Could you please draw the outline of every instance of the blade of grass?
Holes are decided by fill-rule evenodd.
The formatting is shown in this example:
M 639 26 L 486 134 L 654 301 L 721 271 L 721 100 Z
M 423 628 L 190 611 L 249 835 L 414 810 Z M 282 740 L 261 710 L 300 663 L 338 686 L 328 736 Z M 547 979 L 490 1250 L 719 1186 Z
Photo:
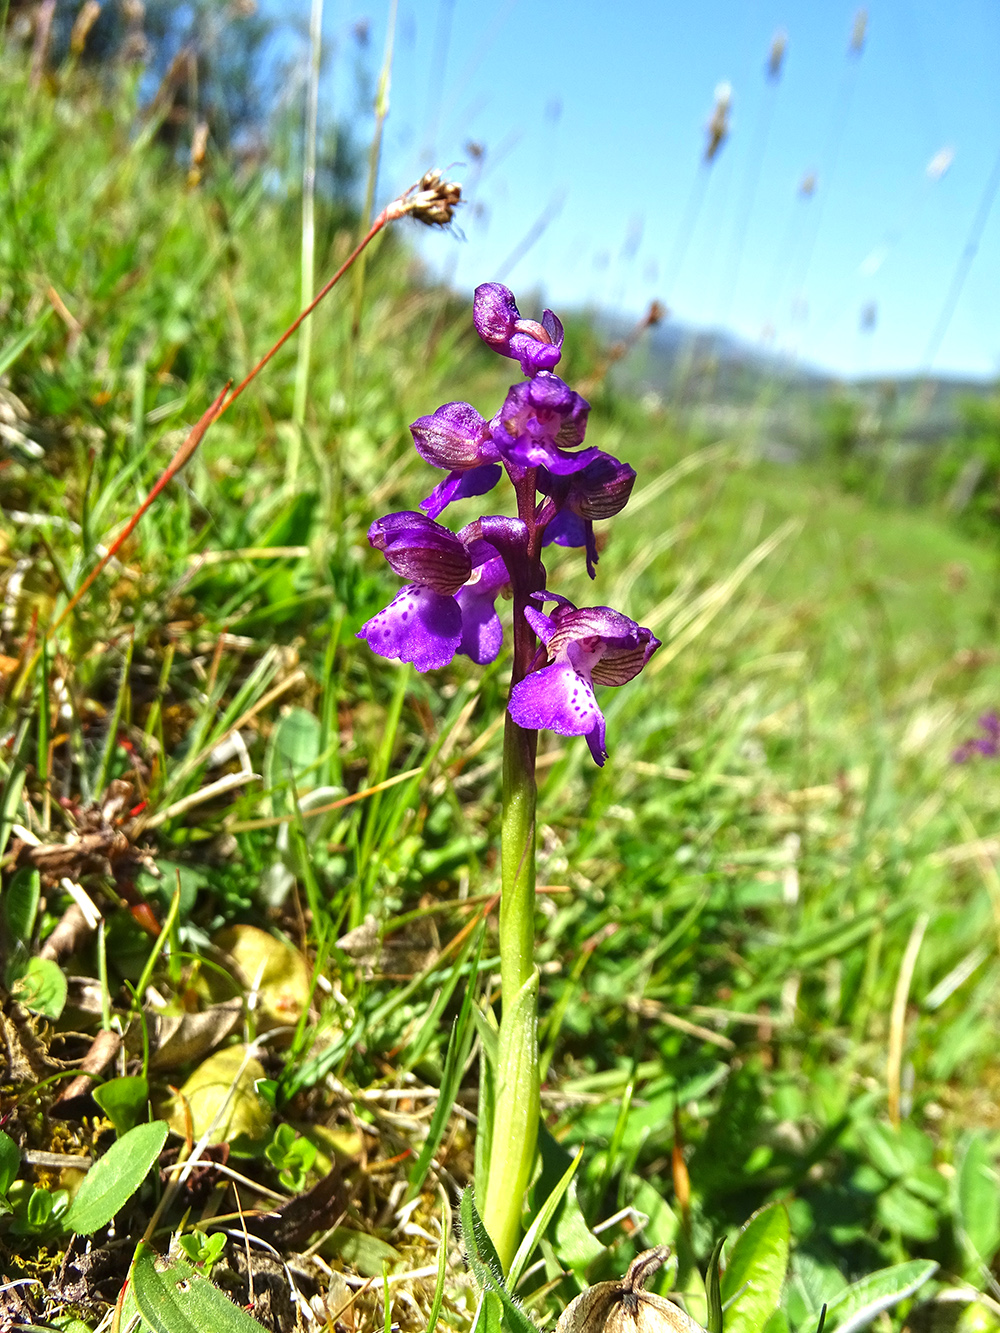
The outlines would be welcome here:
M 310 58 L 307 91 L 305 148 L 303 166 L 301 258 L 301 305 L 307 306 L 314 288 L 315 274 L 315 186 L 319 83 L 322 47 L 323 0 L 311 0 L 309 39 Z M 293 424 L 295 428 L 287 461 L 286 486 L 290 494 L 296 491 L 302 432 L 304 428 L 310 366 L 313 324 L 308 318 L 302 326 L 299 338 L 293 401 Z
M 0 375 L 5 374 L 34 341 L 44 328 L 53 312 L 52 308 L 48 307 L 42 313 L 29 327 L 20 334 L 9 340 L 0 350 Z
M 404 1200 L 408 1202 L 419 1194 L 451 1115 L 470 1050 L 475 1029 L 471 1021 L 485 932 L 481 930 L 475 957 L 459 1015 L 452 1025 L 441 1079 L 439 1097 L 419 1156 L 411 1170 Z M 453 969 L 453 978 L 457 980 L 463 959 L 469 950 L 467 945 Z
M 438 1030 L 440 1020 L 455 990 L 475 937 L 470 934 L 462 949 L 456 958 L 446 982 L 429 1008 L 399 1071 L 401 1073 L 409 1072 L 420 1061 Z M 481 932 L 472 974 L 477 972 L 483 945 L 483 936 Z
M 447 1260 L 451 1227 L 451 1208 L 443 1187 L 439 1187 L 442 1209 L 442 1226 L 441 1241 L 438 1253 L 438 1268 L 434 1293 L 428 1319 L 426 1333 L 434 1333 L 437 1325 L 444 1299 L 447 1269 Z
M 886 1072 L 888 1111 L 890 1121 L 894 1127 L 899 1128 L 901 1095 L 900 1085 L 905 1028 L 906 1010 L 914 971 L 925 933 L 930 922 L 930 913 L 922 912 L 914 923 L 903 956 L 894 994 L 890 1018 L 888 1054 Z
M 375 125 L 369 152 L 368 175 L 361 224 L 362 232 L 368 227 L 373 209 L 379 169 L 384 125 L 388 114 L 398 0 L 390 0 L 384 54 L 374 103 Z M 354 288 L 354 302 L 351 332 L 352 355 L 359 337 L 365 281 L 366 256 L 362 256 L 355 271 Z
M 509 1289 L 514 1290 L 535 1247 L 551 1221 L 582 1160 L 585 1148 L 581 1146 L 573 1160 L 550 1194 L 530 1225 L 516 1253 L 507 1277 Z
M 108 723 L 107 733 L 103 750 L 93 781 L 93 791 L 99 798 L 107 789 L 112 764 L 118 739 L 119 729 L 125 709 L 126 700 L 130 693 L 130 672 L 135 642 L 134 633 L 128 636 L 119 686 L 116 696 L 114 708 Z

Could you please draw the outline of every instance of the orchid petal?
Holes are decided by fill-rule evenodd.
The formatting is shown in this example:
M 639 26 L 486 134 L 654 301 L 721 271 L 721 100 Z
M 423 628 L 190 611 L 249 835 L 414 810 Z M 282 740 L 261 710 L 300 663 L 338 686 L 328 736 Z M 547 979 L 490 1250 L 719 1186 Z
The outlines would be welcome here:
M 452 471 L 420 504 L 421 509 L 425 511 L 428 517 L 435 519 L 451 502 L 455 500 L 483 495 L 492 490 L 501 477 L 502 470 L 499 464 L 488 463 L 465 471 Z
M 540 611 L 527 605 L 524 610 L 525 618 L 537 636 L 546 644 L 556 631 L 556 624 L 554 620 Z
M 494 606 L 495 592 L 480 591 L 473 586 L 464 588 L 455 597 L 461 611 L 462 636 L 458 651 L 480 665 L 484 665 L 495 660 L 502 646 L 503 634 L 502 624 Z
M 367 535 L 371 545 L 382 552 L 392 569 L 409 582 L 426 586 L 443 595 L 455 594 L 471 574 L 471 560 L 463 544 L 456 535 L 425 515 L 414 511 L 404 511 L 384 516 L 372 524 Z
M 373 651 L 384 657 L 411 663 L 421 672 L 446 666 L 452 661 L 462 639 L 462 612 L 455 597 L 442 595 L 426 587 L 411 584 L 403 587 L 391 603 L 363 626 L 356 636 L 366 640 Z
M 422 458 L 433 466 L 445 470 L 468 470 L 485 462 L 496 461 L 496 449 L 491 440 L 487 422 L 469 403 L 457 401 L 444 404 L 432 414 L 418 418 L 410 427 L 416 449 Z

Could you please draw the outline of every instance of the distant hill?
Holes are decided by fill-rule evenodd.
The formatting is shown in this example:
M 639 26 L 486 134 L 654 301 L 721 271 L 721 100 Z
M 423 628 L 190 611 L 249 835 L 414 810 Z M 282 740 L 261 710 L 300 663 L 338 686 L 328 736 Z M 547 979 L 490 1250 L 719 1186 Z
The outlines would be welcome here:
M 891 439 L 901 445 L 938 445 L 961 427 L 963 401 L 994 395 L 996 386 L 983 380 L 934 376 L 870 377 L 848 380 L 743 341 L 728 333 L 685 325 L 669 319 L 642 334 L 626 356 L 612 368 L 612 380 L 619 387 L 646 399 L 651 406 L 683 414 L 693 427 L 708 434 L 741 433 L 751 426 L 775 452 L 810 450 L 819 443 L 829 405 L 836 401 L 854 403 L 867 436 Z M 621 317 L 600 312 L 593 320 L 595 329 L 610 344 L 628 339 L 636 326 Z

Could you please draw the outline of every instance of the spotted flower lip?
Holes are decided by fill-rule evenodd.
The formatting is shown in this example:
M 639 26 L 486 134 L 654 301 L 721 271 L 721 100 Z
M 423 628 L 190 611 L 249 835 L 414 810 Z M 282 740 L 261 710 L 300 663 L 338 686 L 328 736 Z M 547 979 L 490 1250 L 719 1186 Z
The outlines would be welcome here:
M 462 613 L 456 597 L 443 595 L 421 585 L 407 584 L 399 592 L 390 604 L 362 626 L 357 636 L 366 640 L 372 650 L 383 657 L 411 663 L 422 672 L 447 666 L 453 659 L 462 640 Z
M 492 282 L 479 285 L 474 293 L 473 322 L 481 338 L 495 351 L 519 362 L 525 376 L 533 376 L 542 371 L 551 370 L 560 360 L 564 334 L 562 323 L 551 310 L 545 310 L 541 322 L 522 319 L 512 292 L 503 284 Z
M 560 735 L 585 735 L 595 762 L 602 767 L 606 758 L 605 721 L 594 695 L 593 683 L 620 686 L 640 672 L 661 643 L 651 631 L 609 607 L 576 608 L 565 599 L 550 593 L 537 594 L 538 601 L 555 601 L 557 605 L 551 616 L 530 607 L 525 610 L 526 618 L 545 645 L 549 664 L 526 676 L 512 688 L 508 709 L 515 723 L 527 729 L 549 729 Z
M 590 404 L 556 376 L 548 372 L 540 372 L 534 378 L 511 387 L 504 404 L 491 425 L 493 438 L 504 460 L 525 467 L 545 466 L 551 474 L 561 476 L 580 471 L 596 460 L 601 451 L 595 448 L 577 449 L 584 439 Z
M 411 663 L 421 672 L 447 666 L 458 652 L 483 665 L 495 659 L 502 645 L 502 627 L 494 605 L 497 596 L 510 580 L 505 562 L 497 548 L 482 538 L 477 523 L 455 535 L 420 512 L 402 511 L 374 522 L 369 532 L 369 542 L 383 553 L 393 569 L 408 581 L 389 605 L 364 624 L 358 634 L 380 656 Z

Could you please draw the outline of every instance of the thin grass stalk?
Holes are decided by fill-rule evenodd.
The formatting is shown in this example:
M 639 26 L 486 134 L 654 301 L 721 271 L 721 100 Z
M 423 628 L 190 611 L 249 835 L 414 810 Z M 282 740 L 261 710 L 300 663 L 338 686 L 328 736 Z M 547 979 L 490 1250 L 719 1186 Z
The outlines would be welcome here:
M 389 111 L 395 28 L 399 0 L 391 0 L 390 4 L 383 63 L 378 83 L 374 107 L 375 113 L 375 127 L 369 151 L 369 160 L 365 199 L 361 222 L 363 232 L 367 227 L 373 211 L 385 121 Z M 366 272 L 366 262 L 362 259 L 355 271 L 354 290 L 354 302 L 351 333 L 351 363 L 360 333 L 360 324 Z
M 382 210 L 349 256 L 313 299 L 237 386 L 231 390 L 229 381 L 179 447 L 157 482 L 56 619 L 46 632 L 45 639 L 51 638 L 120 549 L 159 494 L 196 451 L 210 425 L 228 409 L 291 337 L 385 226 L 411 211 L 410 198 L 417 187 L 413 187 Z M 12 698 L 19 698 L 26 680 L 30 678 L 37 664 L 37 651 L 12 691 Z
M 912 980 L 922 942 L 930 920 L 929 913 L 920 914 L 913 926 L 902 960 L 895 990 L 891 1012 L 887 1066 L 887 1098 L 889 1118 L 895 1129 L 899 1127 L 901 1115 L 901 1078 L 906 1012 Z
M 324 0 L 312 0 L 309 35 L 310 45 L 310 63 L 307 96 L 302 196 L 301 276 L 301 304 L 303 308 L 309 303 L 315 282 L 315 190 L 319 81 L 321 62 Z M 308 319 L 303 323 L 299 340 L 293 403 L 293 423 L 295 428 L 290 447 L 287 471 L 287 491 L 295 492 L 304 426 L 311 358 L 312 322 Z

